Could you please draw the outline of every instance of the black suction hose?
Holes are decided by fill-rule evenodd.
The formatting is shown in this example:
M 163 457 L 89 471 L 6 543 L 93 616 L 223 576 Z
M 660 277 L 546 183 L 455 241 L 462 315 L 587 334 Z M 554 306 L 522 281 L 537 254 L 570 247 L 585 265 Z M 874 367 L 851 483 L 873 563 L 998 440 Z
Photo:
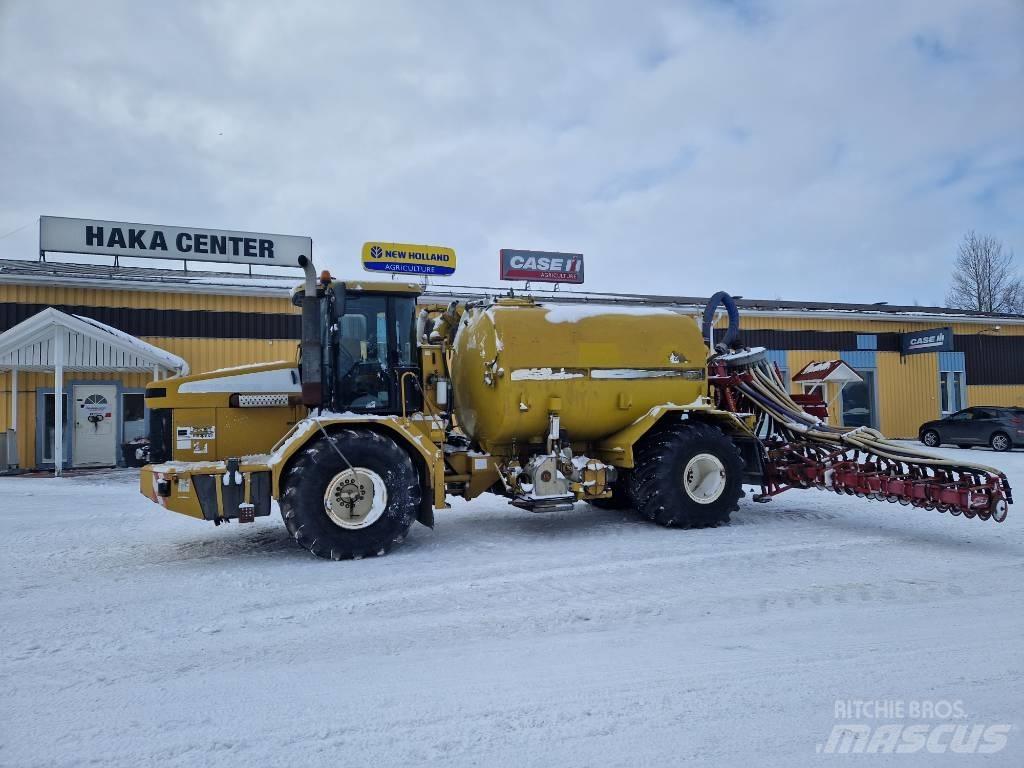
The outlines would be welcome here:
M 711 297 L 704 311 L 702 326 L 702 334 L 709 348 L 712 348 L 711 333 L 716 310 L 721 304 L 725 307 L 728 314 L 729 324 L 724 336 L 718 344 L 728 348 L 733 348 L 739 337 L 739 327 L 740 321 L 738 309 L 734 299 L 726 292 L 720 290 Z

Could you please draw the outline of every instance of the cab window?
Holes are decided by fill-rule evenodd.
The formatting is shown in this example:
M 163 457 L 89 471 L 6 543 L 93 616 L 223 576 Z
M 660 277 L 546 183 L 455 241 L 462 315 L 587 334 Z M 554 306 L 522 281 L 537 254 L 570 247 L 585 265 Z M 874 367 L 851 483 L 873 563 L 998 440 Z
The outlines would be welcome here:
M 338 320 L 335 342 L 337 374 L 339 384 L 338 401 L 345 406 L 357 410 L 386 410 L 390 404 L 390 389 L 387 371 L 388 351 L 386 298 L 382 296 L 356 296 L 347 297 L 342 314 Z

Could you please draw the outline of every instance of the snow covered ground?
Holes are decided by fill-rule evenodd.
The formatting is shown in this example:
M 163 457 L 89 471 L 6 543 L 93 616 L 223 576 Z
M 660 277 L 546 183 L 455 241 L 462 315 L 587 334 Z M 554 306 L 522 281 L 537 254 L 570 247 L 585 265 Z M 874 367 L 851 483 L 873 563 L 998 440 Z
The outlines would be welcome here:
M 14 766 L 87 765 L 377 766 L 422 764 L 539 766 L 754 765 L 1022 765 L 1024 757 L 1024 503 L 1001 525 L 812 491 L 792 492 L 765 506 L 745 502 L 729 528 L 676 532 L 580 503 L 570 514 L 531 515 L 490 496 L 440 514 L 435 532 L 416 525 L 406 544 L 385 558 L 337 563 L 318 560 L 292 544 L 277 514 L 249 526 L 215 527 L 163 511 L 136 494 L 134 473 L 123 471 L 73 479 L 0 478 L 0 655 L 0 764 Z M 837 723 L 884 721 L 836 715 L 836 700 L 960 702 L 962 724 L 1012 724 L 1004 749 L 991 755 L 897 754 L 852 757 L 817 753 Z M 1006 469 L 1024 501 L 1024 454 L 970 453 Z

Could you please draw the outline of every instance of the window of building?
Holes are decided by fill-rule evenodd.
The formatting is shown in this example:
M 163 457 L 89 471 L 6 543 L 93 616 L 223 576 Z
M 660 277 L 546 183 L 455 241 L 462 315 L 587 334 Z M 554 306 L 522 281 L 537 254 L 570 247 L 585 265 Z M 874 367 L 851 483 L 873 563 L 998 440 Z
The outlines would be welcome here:
M 41 454 L 43 463 L 54 463 L 55 425 L 55 395 L 47 392 L 44 396 L 44 418 L 43 441 Z M 70 421 L 70 415 L 68 411 L 68 394 L 63 394 L 64 412 L 64 424 L 66 428 Z M 70 441 L 67 437 L 64 441 L 64 450 L 67 454 Z
M 855 427 L 863 426 L 870 427 L 877 427 L 877 421 L 875 394 L 875 371 L 871 369 L 854 369 L 862 377 L 862 381 L 845 383 L 842 390 L 842 426 Z
M 144 393 L 123 393 L 122 398 L 123 428 L 122 433 L 124 442 L 145 436 L 145 404 Z
M 803 384 L 803 393 L 806 395 L 810 395 L 815 396 L 827 403 L 826 384 Z
M 940 403 L 942 415 L 946 415 L 957 411 L 964 407 L 964 374 L 960 371 L 940 371 Z

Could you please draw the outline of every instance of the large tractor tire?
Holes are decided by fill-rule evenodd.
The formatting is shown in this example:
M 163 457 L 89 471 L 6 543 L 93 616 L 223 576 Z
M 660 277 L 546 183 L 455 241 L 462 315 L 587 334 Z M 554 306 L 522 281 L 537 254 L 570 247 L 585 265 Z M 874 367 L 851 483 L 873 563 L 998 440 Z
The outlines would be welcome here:
M 738 448 L 727 435 L 714 426 L 695 422 L 656 432 L 638 446 L 635 453 L 635 467 L 631 475 L 631 491 L 638 511 L 648 518 L 662 525 L 689 528 L 714 527 L 728 522 L 732 511 L 738 510 L 738 501 L 743 496 L 742 481 L 744 464 Z
M 421 499 L 421 488 L 417 470 L 410 456 L 392 440 L 373 431 L 345 429 L 312 442 L 300 451 L 285 477 L 280 502 L 281 513 L 288 531 L 298 543 L 317 556 L 336 560 L 382 555 L 404 539 L 416 515 Z

